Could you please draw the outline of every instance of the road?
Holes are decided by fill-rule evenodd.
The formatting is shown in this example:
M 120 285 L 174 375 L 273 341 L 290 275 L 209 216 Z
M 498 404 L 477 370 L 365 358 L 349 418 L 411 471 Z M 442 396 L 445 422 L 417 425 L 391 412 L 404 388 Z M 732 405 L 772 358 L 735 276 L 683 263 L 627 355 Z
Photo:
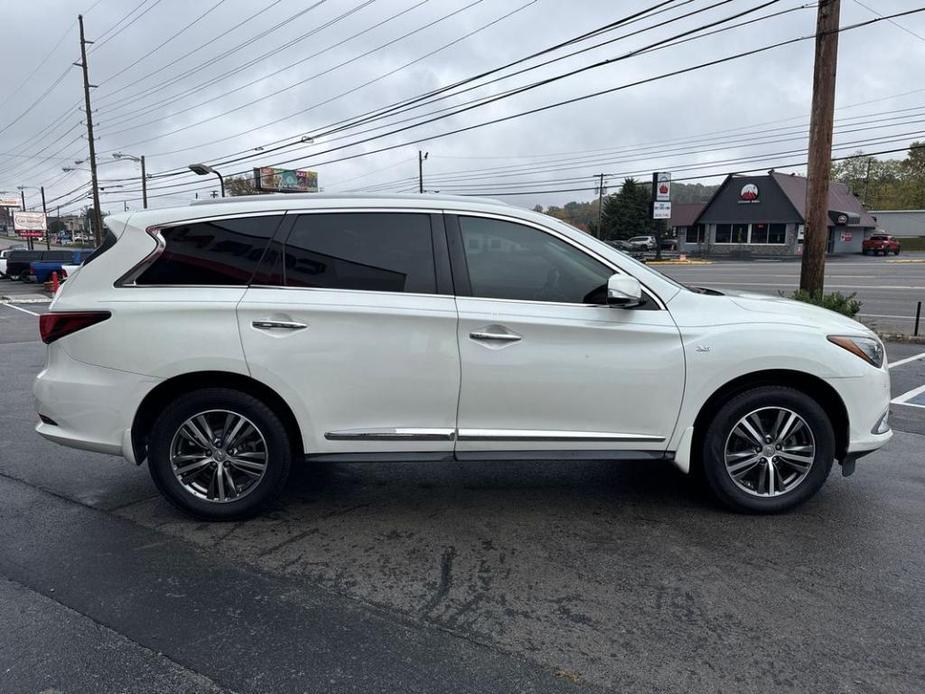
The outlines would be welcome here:
M 911 333 L 917 301 L 925 301 L 925 253 L 887 257 L 840 256 L 827 259 L 825 287 L 826 291 L 838 291 L 844 294 L 856 293 L 862 304 L 860 319 L 880 330 Z M 775 295 L 782 291 L 788 295 L 799 286 L 800 265 L 797 260 L 775 262 L 750 261 L 746 262 L 718 261 L 708 265 L 677 266 L 669 265 L 658 266 L 659 270 L 683 283 L 716 288 L 720 291 L 739 290 Z M 925 322 L 921 330 L 925 334 Z
M 842 478 L 836 468 L 821 494 L 796 511 L 779 517 L 748 517 L 725 512 L 669 464 L 572 462 L 321 464 L 298 469 L 284 498 L 264 516 L 246 523 L 213 524 L 190 521 L 160 499 L 145 471 L 112 457 L 56 447 L 34 435 L 30 387 L 45 357 L 34 326 L 40 307 L 1 305 L 0 318 L 0 625 L 0 692 L 47 691 L 595 692 L 600 691 L 717 692 L 919 692 L 925 675 L 925 532 L 924 408 L 896 405 L 892 421 L 897 435 L 886 449 L 860 461 L 854 477 Z M 888 345 L 897 397 L 925 384 L 925 346 Z

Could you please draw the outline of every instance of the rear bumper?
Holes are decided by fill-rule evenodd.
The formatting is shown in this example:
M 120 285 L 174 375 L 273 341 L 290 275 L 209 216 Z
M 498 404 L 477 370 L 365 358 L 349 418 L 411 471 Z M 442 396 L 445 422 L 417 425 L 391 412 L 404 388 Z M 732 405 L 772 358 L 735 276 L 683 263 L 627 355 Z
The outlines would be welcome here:
M 34 382 L 33 391 L 36 411 L 55 423 L 39 422 L 34 430 L 43 437 L 58 444 L 85 450 L 123 456 L 133 461 L 130 432 L 134 416 L 145 394 L 158 383 L 158 379 L 87 364 L 73 360 L 60 344 L 49 345 L 47 363 Z

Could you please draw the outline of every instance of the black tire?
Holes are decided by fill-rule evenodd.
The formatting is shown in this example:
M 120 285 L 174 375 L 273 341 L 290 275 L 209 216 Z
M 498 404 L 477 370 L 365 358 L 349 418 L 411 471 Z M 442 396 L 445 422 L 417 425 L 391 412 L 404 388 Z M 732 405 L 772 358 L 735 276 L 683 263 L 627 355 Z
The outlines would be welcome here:
M 900 255 L 900 250 L 898 247 L 894 252 L 894 253 L 896 256 Z
M 237 390 L 221 388 L 207 388 L 183 395 L 167 406 L 154 423 L 148 447 L 148 467 L 153 480 L 159 491 L 177 508 L 197 518 L 218 521 L 250 518 L 280 495 L 288 479 L 294 449 L 286 428 L 277 414 L 261 400 Z M 171 447 L 183 424 L 194 415 L 214 410 L 230 411 L 247 419 L 262 435 L 266 447 L 265 470 L 260 478 L 247 487 L 241 498 L 220 502 L 198 497 L 178 480 L 171 462 Z
M 831 422 L 820 404 L 804 393 L 791 388 L 763 385 L 733 397 L 720 408 L 705 432 L 702 451 L 703 473 L 710 489 L 717 499 L 730 508 L 740 512 L 770 514 L 789 510 L 803 503 L 817 493 L 828 476 L 834 460 L 835 438 Z M 734 482 L 725 462 L 727 440 L 732 440 L 732 432 L 742 418 L 764 408 L 782 408 L 797 414 L 811 433 L 815 448 L 808 473 L 789 490 L 774 496 L 762 496 L 744 490 Z M 778 462 L 774 469 L 785 470 Z M 762 470 L 759 466 L 754 474 L 760 474 Z M 760 465 L 769 465 L 766 458 Z
M 19 281 L 25 283 L 29 282 L 30 273 L 29 270 L 23 270 L 18 277 Z
M 862 255 L 869 255 L 869 250 L 865 249 L 862 250 Z

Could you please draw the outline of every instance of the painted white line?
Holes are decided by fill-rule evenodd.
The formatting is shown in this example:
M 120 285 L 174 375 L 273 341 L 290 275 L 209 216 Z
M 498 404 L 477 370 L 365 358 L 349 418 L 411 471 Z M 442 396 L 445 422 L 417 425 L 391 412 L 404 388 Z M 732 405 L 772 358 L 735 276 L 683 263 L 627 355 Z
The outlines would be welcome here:
M 925 358 L 925 352 L 888 364 L 888 368 L 892 369 L 893 368 L 899 366 L 918 360 Z
M 913 399 L 925 392 L 925 384 L 898 396 L 891 400 L 891 404 L 900 404 L 914 406 L 924 406 L 913 403 L 909 403 L 908 401 Z
M 904 402 L 906 403 L 892 403 L 894 404 L 907 407 L 913 407 L 918 408 L 925 409 L 925 405 L 923 405 L 912 403 Z
M 871 318 L 880 318 L 900 320 L 906 320 L 913 321 L 915 318 L 908 316 L 897 315 L 879 314 L 875 314 L 859 313 L 856 315 L 860 317 Z
M 824 286 L 829 289 L 872 290 L 904 291 L 915 290 L 925 290 L 925 286 L 874 285 L 848 285 L 828 284 Z M 736 286 L 745 288 L 758 287 L 786 288 L 783 283 L 756 283 L 744 281 L 740 282 L 722 282 L 706 281 L 707 286 Z
M 7 304 L 1 304 L 8 307 L 28 314 L 34 316 L 39 316 L 40 314 L 34 312 L 24 308 L 17 306 L 13 304 L 5 303 Z

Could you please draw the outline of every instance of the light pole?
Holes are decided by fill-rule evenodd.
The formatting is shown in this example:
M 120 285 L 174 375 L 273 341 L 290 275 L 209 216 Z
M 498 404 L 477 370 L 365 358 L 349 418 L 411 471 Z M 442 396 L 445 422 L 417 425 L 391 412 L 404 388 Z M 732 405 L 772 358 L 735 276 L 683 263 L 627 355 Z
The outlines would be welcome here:
M 202 163 L 198 163 L 189 165 L 189 169 L 198 175 L 203 175 L 214 174 L 220 179 L 221 193 L 221 197 L 225 198 L 225 186 L 223 177 L 218 171 L 207 165 Z
M 117 152 L 112 154 L 115 159 L 128 159 L 140 163 L 142 184 L 143 208 L 147 210 L 147 186 L 146 181 L 147 179 L 145 165 L 145 155 L 136 156 L 120 152 Z

